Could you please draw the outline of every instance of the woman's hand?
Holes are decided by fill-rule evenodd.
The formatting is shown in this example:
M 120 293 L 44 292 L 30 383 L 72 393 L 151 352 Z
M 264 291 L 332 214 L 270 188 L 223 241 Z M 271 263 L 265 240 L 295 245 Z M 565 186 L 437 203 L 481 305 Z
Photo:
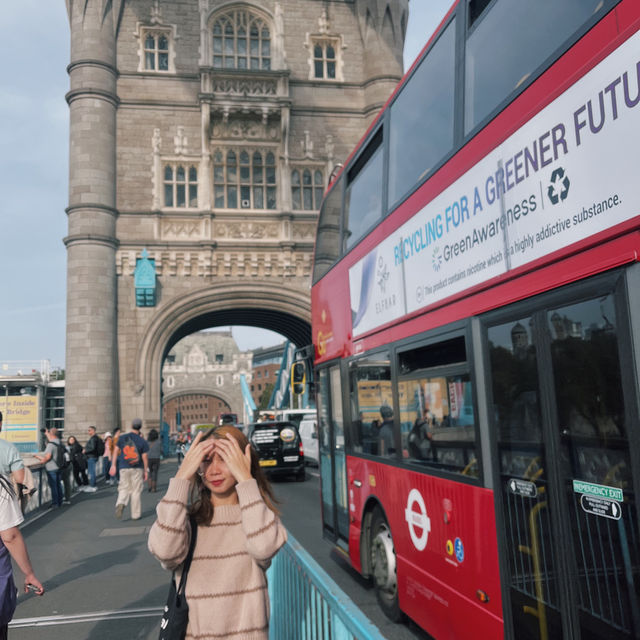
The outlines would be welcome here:
M 248 443 L 243 453 L 237 440 L 231 434 L 227 434 L 225 438 L 215 440 L 215 446 L 216 450 L 238 483 L 252 478 L 251 471 L 251 445 Z
M 211 456 L 215 446 L 214 438 L 209 438 L 203 442 L 201 442 L 204 432 L 200 431 L 197 435 L 188 451 L 187 451 L 175 477 L 181 479 L 192 480 L 198 471 L 202 462 L 207 456 Z

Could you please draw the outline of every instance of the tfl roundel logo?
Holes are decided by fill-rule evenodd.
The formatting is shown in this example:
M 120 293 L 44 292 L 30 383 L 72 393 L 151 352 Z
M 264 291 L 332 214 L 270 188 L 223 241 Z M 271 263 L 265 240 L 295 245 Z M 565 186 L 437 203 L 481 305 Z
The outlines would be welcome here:
M 423 497 L 417 489 L 412 489 L 408 496 L 405 512 L 405 519 L 408 525 L 410 537 L 417 550 L 421 551 L 426 548 L 428 538 L 431 528 L 430 522 Z

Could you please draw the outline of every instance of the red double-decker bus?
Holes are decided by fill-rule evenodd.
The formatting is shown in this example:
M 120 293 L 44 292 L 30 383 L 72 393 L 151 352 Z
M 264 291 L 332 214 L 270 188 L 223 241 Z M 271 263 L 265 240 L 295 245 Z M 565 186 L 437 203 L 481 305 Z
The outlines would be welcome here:
M 372 577 L 380 605 L 393 620 L 407 615 L 435 638 L 598 639 L 640 638 L 640 526 L 636 499 L 640 491 L 640 174 L 636 157 L 640 148 L 640 3 L 636 0 L 461 0 L 454 5 L 326 194 L 319 218 L 312 293 L 312 313 L 324 530 L 361 574 Z

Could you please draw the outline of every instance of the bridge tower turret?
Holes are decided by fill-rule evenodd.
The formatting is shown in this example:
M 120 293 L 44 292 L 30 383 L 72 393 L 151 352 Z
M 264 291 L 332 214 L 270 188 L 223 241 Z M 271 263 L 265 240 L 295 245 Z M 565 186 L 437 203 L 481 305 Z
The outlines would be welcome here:
M 355 0 L 355 9 L 365 53 L 364 67 L 365 97 L 368 113 L 373 117 L 384 104 L 403 73 L 403 51 L 409 12 L 409 0 Z
M 79 433 L 84 435 L 88 425 L 95 424 L 100 431 L 118 424 L 117 380 L 116 301 L 115 253 L 117 248 L 115 187 L 116 159 L 116 113 L 118 101 L 116 91 L 116 36 L 123 0 L 67 0 L 71 37 L 70 63 L 68 67 L 70 89 L 66 96 L 70 111 L 70 146 L 68 234 L 64 240 L 67 250 L 67 305 L 65 426 L 67 434 Z

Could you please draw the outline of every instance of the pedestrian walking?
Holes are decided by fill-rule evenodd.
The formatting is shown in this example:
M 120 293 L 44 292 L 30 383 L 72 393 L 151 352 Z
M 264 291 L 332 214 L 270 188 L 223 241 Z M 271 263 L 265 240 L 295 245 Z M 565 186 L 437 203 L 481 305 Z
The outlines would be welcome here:
M 85 446 L 84 451 L 87 460 L 89 481 L 89 486 L 84 489 L 88 492 L 93 492 L 97 491 L 96 480 L 96 471 L 98 459 L 103 455 L 105 450 L 104 443 L 101 438 L 97 435 L 95 426 L 89 426 L 88 430 L 89 438 Z
M 142 423 L 141 419 L 135 418 L 132 422 L 131 430 L 119 436 L 112 460 L 110 474 L 113 478 L 119 468 L 120 478 L 118 486 L 118 494 L 115 511 L 116 518 L 121 519 L 126 506 L 131 502 L 131 519 L 136 520 L 141 517 L 141 496 L 144 484 L 148 477 L 148 455 L 149 445 L 140 434 Z
M 72 467 L 72 471 L 77 485 L 80 490 L 84 490 L 84 487 L 88 486 L 87 467 L 87 461 L 84 455 L 82 446 L 80 444 L 74 436 L 69 436 L 67 443 L 71 459 Z
M 148 454 L 149 464 L 149 471 L 148 488 L 149 492 L 157 492 L 157 482 L 162 450 L 162 442 L 156 429 L 150 429 L 148 436 L 149 450 Z
M 17 599 L 17 591 L 13 574 L 11 558 L 13 559 L 25 576 L 24 581 L 24 593 L 31 591 L 41 596 L 44 592 L 43 586 L 34 573 L 24 539 L 18 527 L 24 519 L 10 481 L 6 476 L 0 474 L 0 640 L 7 640 L 8 624 L 12 618 L 15 611 Z
M 188 442 L 186 436 L 183 432 L 179 432 L 176 438 L 176 450 L 177 456 L 178 466 L 180 466 L 183 460 L 186 451 Z
M 271 488 L 259 465 L 258 457 L 241 430 L 231 426 L 222 426 L 198 434 L 157 508 L 157 518 L 149 533 L 148 547 L 165 567 L 180 572 L 189 550 L 191 538 L 195 534 L 195 548 L 186 583 L 186 600 L 190 611 L 186 638 L 249 638 L 253 640 L 268 640 L 269 603 L 265 573 L 273 557 L 286 541 L 287 534 L 280 520 Z
M 57 431 L 56 427 L 52 427 L 45 432 L 48 442 L 43 453 L 37 453 L 33 455 L 44 464 L 47 477 L 51 492 L 52 502 L 52 507 L 61 507 L 63 502 L 62 470 L 64 466 L 64 449 L 58 437 Z
M 102 473 L 104 476 L 107 484 L 113 484 L 113 480 L 109 474 L 111 464 L 112 450 L 112 435 L 110 432 L 106 432 L 103 439 L 104 445 L 104 451 L 102 457 Z
M 63 486 L 63 504 L 70 505 L 71 503 L 72 487 L 72 472 L 73 468 L 71 458 L 70 450 L 66 443 L 61 441 L 61 446 L 63 449 L 64 460 L 63 465 L 61 468 L 61 478 Z

